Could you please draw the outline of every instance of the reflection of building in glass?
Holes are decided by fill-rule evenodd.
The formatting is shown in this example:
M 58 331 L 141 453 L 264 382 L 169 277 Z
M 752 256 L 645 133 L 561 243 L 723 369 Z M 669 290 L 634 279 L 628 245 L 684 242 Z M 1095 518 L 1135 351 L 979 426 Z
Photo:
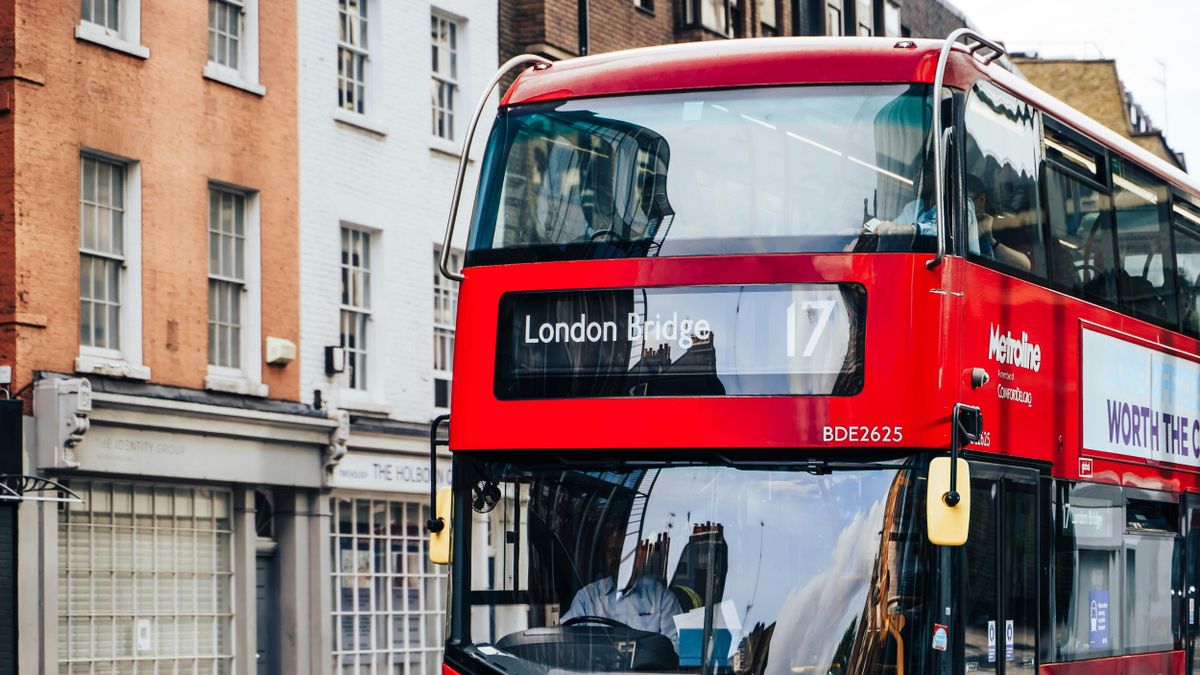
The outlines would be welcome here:
M 708 601 L 714 605 L 721 602 L 728 570 L 728 547 L 724 535 L 724 524 L 706 522 L 694 524 L 692 533 L 681 554 L 669 586 L 685 611 L 702 606 Z
M 697 335 L 692 338 L 692 345 L 676 360 L 672 361 L 670 344 L 662 344 L 656 347 L 644 347 L 639 361 L 633 364 L 629 372 L 630 391 L 632 395 L 668 396 L 673 395 L 724 395 L 726 390 L 717 374 L 717 363 L 714 333 L 710 332 L 703 336 Z

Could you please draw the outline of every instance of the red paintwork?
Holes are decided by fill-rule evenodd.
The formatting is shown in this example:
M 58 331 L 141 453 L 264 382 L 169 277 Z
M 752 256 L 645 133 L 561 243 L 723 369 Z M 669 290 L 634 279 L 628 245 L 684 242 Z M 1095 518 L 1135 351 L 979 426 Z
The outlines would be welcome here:
M 449 666 L 443 662 L 442 669 L 442 675 L 460 675 L 460 673 Z
M 925 268 L 926 254 L 778 254 L 774 255 L 586 261 L 468 268 L 460 292 L 453 410 L 470 412 L 452 417 L 451 447 L 455 450 L 795 447 L 885 447 L 947 447 L 949 413 L 956 400 L 982 407 L 991 444 L 974 450 L 1053 462 L 1055 476 L 1078 479 L 1081 434 L 1079 409 L 1080 329 L 1081 323 L 1199 360 L 1197 342 L 1162 328 L 954 257 L 932 271 Z M 538 401 L 500 401 L 492 394 L 499 297 L 507 291 L 690 285 L 810 282 L 815 281 L 857 281 L 867 286 L 866 376 L 863 391 L 854 397 L 730 397 L 569 399 Z M 1192 470 L 1134 459 L 1095 456 L 1091 480 L 1159 489 L 1200 489 L 1200 477 Z M 1032 393 L 1031 406 L 997 398 L 1000 365 L 987 358 L 991 324 L 1018 335 L 1023 331 L 1043 350 L 1039 372 L 1007 368 L 1015 377 L 1005 383 Z M 903 425 L 902 443 L 825 443 L 820 435 L 824 425 Z M 975 366 L 986 369 L 991 381 L 978 391 L 969 387 L 968 371 Z
M 575 98 L 661 91 L 783 85 L 843 83 L 932 83 L 943 40 L 912 40 L 914 48 L 897 48 L 898 38 L 852 38 L 798 37 L 713 41 L 650 47 L 559 61 L 544 70 L 529 69 L 519 76 L 500 103 L 506 105 Z M 951 53 L 944 82 L 948 86 L 966 90 L 977 79 L 986 79 L 1024 99 L 1077 130 L 1139 162 L 1200 198 L 1200 183 L 1078 111 L 995 64 L 984 66 L 960 45 Z
M 932 366 L 946 361 L 947 338 L 935 338 L 931 345 L 919 327 L 949 325 L 943 296 L 929 293 L 948 268 L 928 272 L 922 263 L 929 256 L 829 254 L 644 259 L 536 264 L 467 268 L 459 299 L 459 322 L 452 410 L 471 412 L 451 417 L 451 446 L 453 450 L 506 449 L 675 447 L 680 448 L 792 447 L 821 446 L 821 428 L 825 423 L 904 425 L 905 445 L 922 447 L 946 445 L 949 412 L 956 378 Z M 498 401 L 492 393 L 500 295 L 515 290 L 611 288 L 654 286 L 806 282 L 830 280 L 863 282 L 868 289 L 866 379 L 862 393 L 854 397 L 722 397 L 573 399 L 541 401 Z
M 1172 651 L 1159 653 L 1135 655 L 1053 664 L 1044 664 L 1039 668 L 1040 675 L 1165 675 L 1169 673 L 1183 673 L 1186 665 L 1186 655 L 1184 651 Z

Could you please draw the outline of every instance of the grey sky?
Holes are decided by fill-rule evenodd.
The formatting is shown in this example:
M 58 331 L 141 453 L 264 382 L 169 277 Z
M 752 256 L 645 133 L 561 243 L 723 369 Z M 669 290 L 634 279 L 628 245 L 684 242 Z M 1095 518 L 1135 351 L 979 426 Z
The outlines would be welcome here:
M 1200 61 L 1200 40 L 1195 39 L 1195 30 L 1200 24 L 1200 1 L 1191 0 L 1029 0 L 947 0 L 962 11 L 983 34 L 1005 42 L 1011 50 L 1036 50 L 1043 56 L 1102 57 L 1115 59 L 1120 77 L 1157 126 L 1164 129 L 1170 147 L 1185 153 L 1191 175 L 1200 177 Z

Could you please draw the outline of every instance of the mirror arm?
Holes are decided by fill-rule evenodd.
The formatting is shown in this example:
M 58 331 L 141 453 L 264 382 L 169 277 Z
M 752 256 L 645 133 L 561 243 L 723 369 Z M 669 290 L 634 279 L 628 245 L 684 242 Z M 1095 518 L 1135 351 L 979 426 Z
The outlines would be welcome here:
M 966 443 L 978 441 L 981 437 L 983 424 L 981 408 L 961 403 L 956 403 L 953 409 L 952 418 L 951 461 L 949 490 L 942 497 L 944 503 L 948 506 L 953 508 L 961 502 L 961 496 L 957 489 L 958 460 L 962 446 Z M 974 417 L 970 430 L 964 426 L 963 421 L 968 416 Z
M 957 506 L 961 500 L 961 496 L 957 490 L 957 473 L 959 454 L 959 434 L 957 428 L 952 438 L 951 449 L 950 482 L 949 489 L 942 497 L 943 502 L 948 506 L 952 508 Z
M 431 533 L 441 533 L 445 528 L 444 519 L 438 516 L 437 505 L 437 447 L 450 445 L 448 439 L 439 441 L 438 432 L 441 425 L 448 422 L 450 417 L 447 413 L 434 418 L 430 427 L 430 517 L 426 523 L 426 530 Z

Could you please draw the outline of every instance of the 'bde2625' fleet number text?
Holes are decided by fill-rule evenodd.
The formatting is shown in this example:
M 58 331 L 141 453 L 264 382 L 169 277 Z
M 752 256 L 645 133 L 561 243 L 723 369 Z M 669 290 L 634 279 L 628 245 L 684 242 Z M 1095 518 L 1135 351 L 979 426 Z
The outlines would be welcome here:
M 897 443 L 903 441 L 903 431 L 901 426 L 828 426 L 823 427 L 822 442 L 852 442 Z

